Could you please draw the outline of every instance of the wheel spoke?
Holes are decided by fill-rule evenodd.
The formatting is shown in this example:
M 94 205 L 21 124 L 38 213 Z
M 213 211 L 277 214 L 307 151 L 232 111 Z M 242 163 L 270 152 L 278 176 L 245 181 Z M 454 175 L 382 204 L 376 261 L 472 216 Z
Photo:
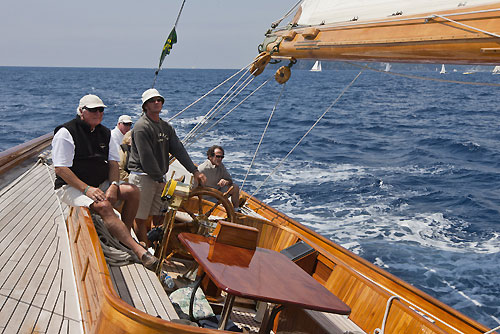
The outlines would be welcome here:
M 198 195 L 198 214 L 201 215 L 203 214 L 202 196 L 200 195 Z
M 180 206 L 180 210 L 181 209 L 189 215 L 193 220 L 194 222 L 197 218 L 192 212 L 188 210 L 181 204 Z
M 209 218 L 210 216 L 213 212 L 221 203 L 221 201 L 219 200 L 204 214 L 205 218 Z

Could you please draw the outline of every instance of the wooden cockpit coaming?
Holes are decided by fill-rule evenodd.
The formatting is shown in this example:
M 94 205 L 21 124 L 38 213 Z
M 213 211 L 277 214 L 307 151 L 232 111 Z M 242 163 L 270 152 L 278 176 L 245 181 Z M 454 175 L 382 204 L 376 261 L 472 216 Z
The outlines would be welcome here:
M 382 317 L 385 306 L 385 301 L 392 296 L 400 296 L 401 301 L 396 304 L 403 303 L 408 310 L 412 308 L 425 310 L 426 316 L 437 324 L 436 333 L 443 331 L 447 333 L 483 333 L 489 330 L 487 327 L 467 317 L 461 313 L 393 275 L 311 230 L 287 216 L 254 198 L 250 198 L 246 204 L 265 219 L 240 219 L 239 223 L 248 224 L 253 221 L 251 225 L 261 230 L 261 234 L 273 235 L 276 242 L 268 241 L 261 243 L 258 247 L 267 247 L 279 251 L 300 240 L 304 241 L 317 251 L 312 276 L 340 298 L 351 307 L 352 311 L 350 318 L 367 332 L 371 332 L 382 324 L 375 325 L 374 318 L 380 318 L 380 311 L 377 315 L 368 313 L 364 307 L 358 307 L 348 300 L 354 298 L 360 298 L 360 294 L 364 294 L 368 304 L 373 300 L 365 296 L 376 292 L 374 298 L 383 297 L 377 305 L 378 310 L 382 309 Z M 345 295 L 339 289 L 350 286 L 353 281 L 358 285 L 357 289 L 351 290 Z M 350 273 L 342 279 L 337 276 L 341 270 Z M 419 320 L 424 319 L 423 325 L 430 322 L 420 315 Z M 396 319 L 391 315 L 391 319 Z

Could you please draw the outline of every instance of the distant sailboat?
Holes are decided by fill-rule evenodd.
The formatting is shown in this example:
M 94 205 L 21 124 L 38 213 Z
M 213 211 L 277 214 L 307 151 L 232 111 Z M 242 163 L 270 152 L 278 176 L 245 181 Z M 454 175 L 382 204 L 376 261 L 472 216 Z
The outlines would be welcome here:
M 310 71 L 313 71 L 317 72 L 322 71 L 321 61 L 316 61 L 314 65 L 313 66 Z
M 445 66 L 443 63 L 441 69 L 440 74 L 446 74 L 447 73 L 445 67 Z
M 386 63 L 385 69 L 384 70 L 385 72 L 389 72 L 391 69 L 391 64 L 390 63 Z
M 492 72 L 492 74 L 500 74 L 500 66 L 495 66 Z

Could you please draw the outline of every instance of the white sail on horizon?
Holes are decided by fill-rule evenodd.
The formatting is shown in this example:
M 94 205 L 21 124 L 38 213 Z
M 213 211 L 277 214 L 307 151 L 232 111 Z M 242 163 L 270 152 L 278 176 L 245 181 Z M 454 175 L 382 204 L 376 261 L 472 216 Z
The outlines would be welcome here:
M 500 65 L 496 65 L 498 66 L 495 66 L 492 72 L 492 74 L 500 74 Z
M 446 74 L 447 73 L 445 67 L 445 66 L 443 63 L 441 69 L 440 74 Z
M 313 66 L 310 71 L 317 72 L 322 71 L 321 61 L 317 60 Z
M 391 64 L 390 63 L 386 63 L 385 69 L 384 70 L 385 72 L 389 72 L 391 69 Z

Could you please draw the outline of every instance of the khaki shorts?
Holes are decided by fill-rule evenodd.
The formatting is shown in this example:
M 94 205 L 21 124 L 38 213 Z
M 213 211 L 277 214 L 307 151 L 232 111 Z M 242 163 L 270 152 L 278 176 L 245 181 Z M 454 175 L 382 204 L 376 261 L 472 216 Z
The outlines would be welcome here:
M 130 173 L 129 178 L 129 183 L 136 185 L 140 190 L 140 201 L 138 210 L 136 218 L 144 220 L 148 218 L 148 216 L 154 216 L 161 215 L 164 204 L 161 198 L 161 194 L 163 190 L 164 183 L 159 183 L 153 180 L 150 176 L 146 175 L 139 175 Z
M 91 198 L 87 197 L 83 192 L 66 184 L 55 190 L 56 195 L 60 200 L 62 202 L 68 205 L 77 207 L 81 206 L 89 208 L 94 202 Z M 110 181 L 105 181 L 98 187 L 104 192 L 110 187 Z

